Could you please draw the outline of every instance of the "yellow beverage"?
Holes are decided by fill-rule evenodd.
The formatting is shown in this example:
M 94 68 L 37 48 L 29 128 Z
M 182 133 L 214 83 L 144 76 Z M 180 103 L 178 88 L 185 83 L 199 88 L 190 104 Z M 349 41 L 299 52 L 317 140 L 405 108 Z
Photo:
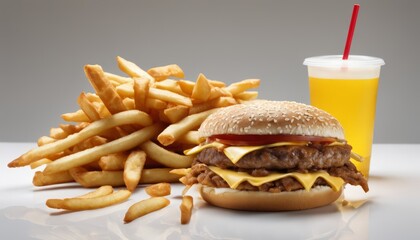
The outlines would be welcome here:
M 364 176 L 368 177 L 369 171 L 371 152 L 371 148 L 373 139 L 377 91 L 379 78 L 359 79 L 341 79 L 317 78 L 309 76 L 309 80 L 310 100 L 311 104 L 330 113 L 338 119 L 343 126 L 346 138 L 349 144 L 353 147 L 352 151 L 364 157 L 363 163 L 352 161 Z

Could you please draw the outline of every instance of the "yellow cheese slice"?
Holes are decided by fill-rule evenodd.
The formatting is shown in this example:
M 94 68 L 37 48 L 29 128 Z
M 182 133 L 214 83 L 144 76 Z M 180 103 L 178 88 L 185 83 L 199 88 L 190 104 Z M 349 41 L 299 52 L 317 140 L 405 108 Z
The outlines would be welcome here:
M 226 169 L 222 169 L 214 166 L 208 166 L 212 171 L 224 179 L 232 189 L 236 189 L 242 182 L 247 181 L 254 186 L 259 186 L 265 183 L 270 182 L 287 177 L 293 177 L 302 184 L 304 188 L 308 191 L 311 189 L 317 178 L 321 177 L 329 184 L 334 191 L 339 191 L 345 182 L 342 178 L 336 177 L 330 175 L 324 171 L 320 171 L 312 173 L 299 173 L 295 172 L 291 173 L 272 173 L 266 176 L 262 177 L 255 177 L 245 172 L 237 172 L 230 170 Z
M 221 149 L 223 149 L 224 154 L 231 160 L 233 164 L 234 164 L 240 160 L 243 156 L 253 151 L 259 150 L 260 149 L 274 147 L 290 145 L 304 145 L 308 144 L 303 142 L 302 143 L 292 142 L 279 142 L 271 144 L 266 145 L 252 146 L 228 146 L 218 142 L 212 142 L 207 144 L 201 145 L 199 145 L 191 149 L 184 152 L 185 155 L 191 155 L 196 154 L 200 152 L 206 148 L 213 147 Z

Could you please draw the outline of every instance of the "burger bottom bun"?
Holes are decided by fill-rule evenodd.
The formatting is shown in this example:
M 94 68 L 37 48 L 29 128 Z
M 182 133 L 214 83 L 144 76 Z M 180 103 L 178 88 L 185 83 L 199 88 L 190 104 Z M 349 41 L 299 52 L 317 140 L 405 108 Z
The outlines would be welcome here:
M 200 184 L 198 187 L 200 194 L 205 201 L 215 206 L 229 209 L 253 211 L 282 211 L 301 210 L 319 207 L 327 205 L 338 199 L 342 193 L 342 187 L 339 191 L 335 191 L 329 187 L 325 186 L 318 186 L 313 188 L 309 191 L 301 190 L 290 192 L 272 193 L 266 192 L 246 191 L 242 191 L 224 188 L 225 189 L 216 189 L 212 187 L 205 186 Z

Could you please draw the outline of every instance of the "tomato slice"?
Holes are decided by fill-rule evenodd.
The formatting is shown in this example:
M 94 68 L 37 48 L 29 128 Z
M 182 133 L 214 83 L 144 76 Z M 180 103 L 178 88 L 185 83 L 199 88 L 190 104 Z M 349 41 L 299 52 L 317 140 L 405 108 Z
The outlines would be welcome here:
M 285 134 L 273 135 L 242 135 L 227 134 L 223 135 L 214 135 L 208 138 L 211 141 L 216 141 L 227 145 L 242 146 L 248 146 L 265 145 L 274 143 L 279 142 L 318 142 L 328 144 L 326 143 L 331 143 L 337 140 L 336 138 L 330 137 L 309 136 L 299 135 L 289 135 Z

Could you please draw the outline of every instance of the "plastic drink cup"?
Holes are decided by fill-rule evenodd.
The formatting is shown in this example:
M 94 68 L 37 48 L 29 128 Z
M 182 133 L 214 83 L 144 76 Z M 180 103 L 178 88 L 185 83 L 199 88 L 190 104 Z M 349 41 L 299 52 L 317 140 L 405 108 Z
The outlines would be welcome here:
M 352 152 L 358 154 L 363 157 L 363 161 L 359 162 L 352 159 L 352 161 L 360 172 L 368 179 L 369 173 L 371 150 L 373 140 L 377 93 L 380 71 L 381 66 L 385 64 L 383 60 L 379 58 L 366 56 L 350 55 L 348 60 L 343 60 L 341 55 L 329 55 L 307 58 L 305 59 L 303 64 L 308 66 L 310 101 L 311 105 L 315 106 L 328 112 L 338 119 L 343 127 L 347 142 L 353 147 Z

